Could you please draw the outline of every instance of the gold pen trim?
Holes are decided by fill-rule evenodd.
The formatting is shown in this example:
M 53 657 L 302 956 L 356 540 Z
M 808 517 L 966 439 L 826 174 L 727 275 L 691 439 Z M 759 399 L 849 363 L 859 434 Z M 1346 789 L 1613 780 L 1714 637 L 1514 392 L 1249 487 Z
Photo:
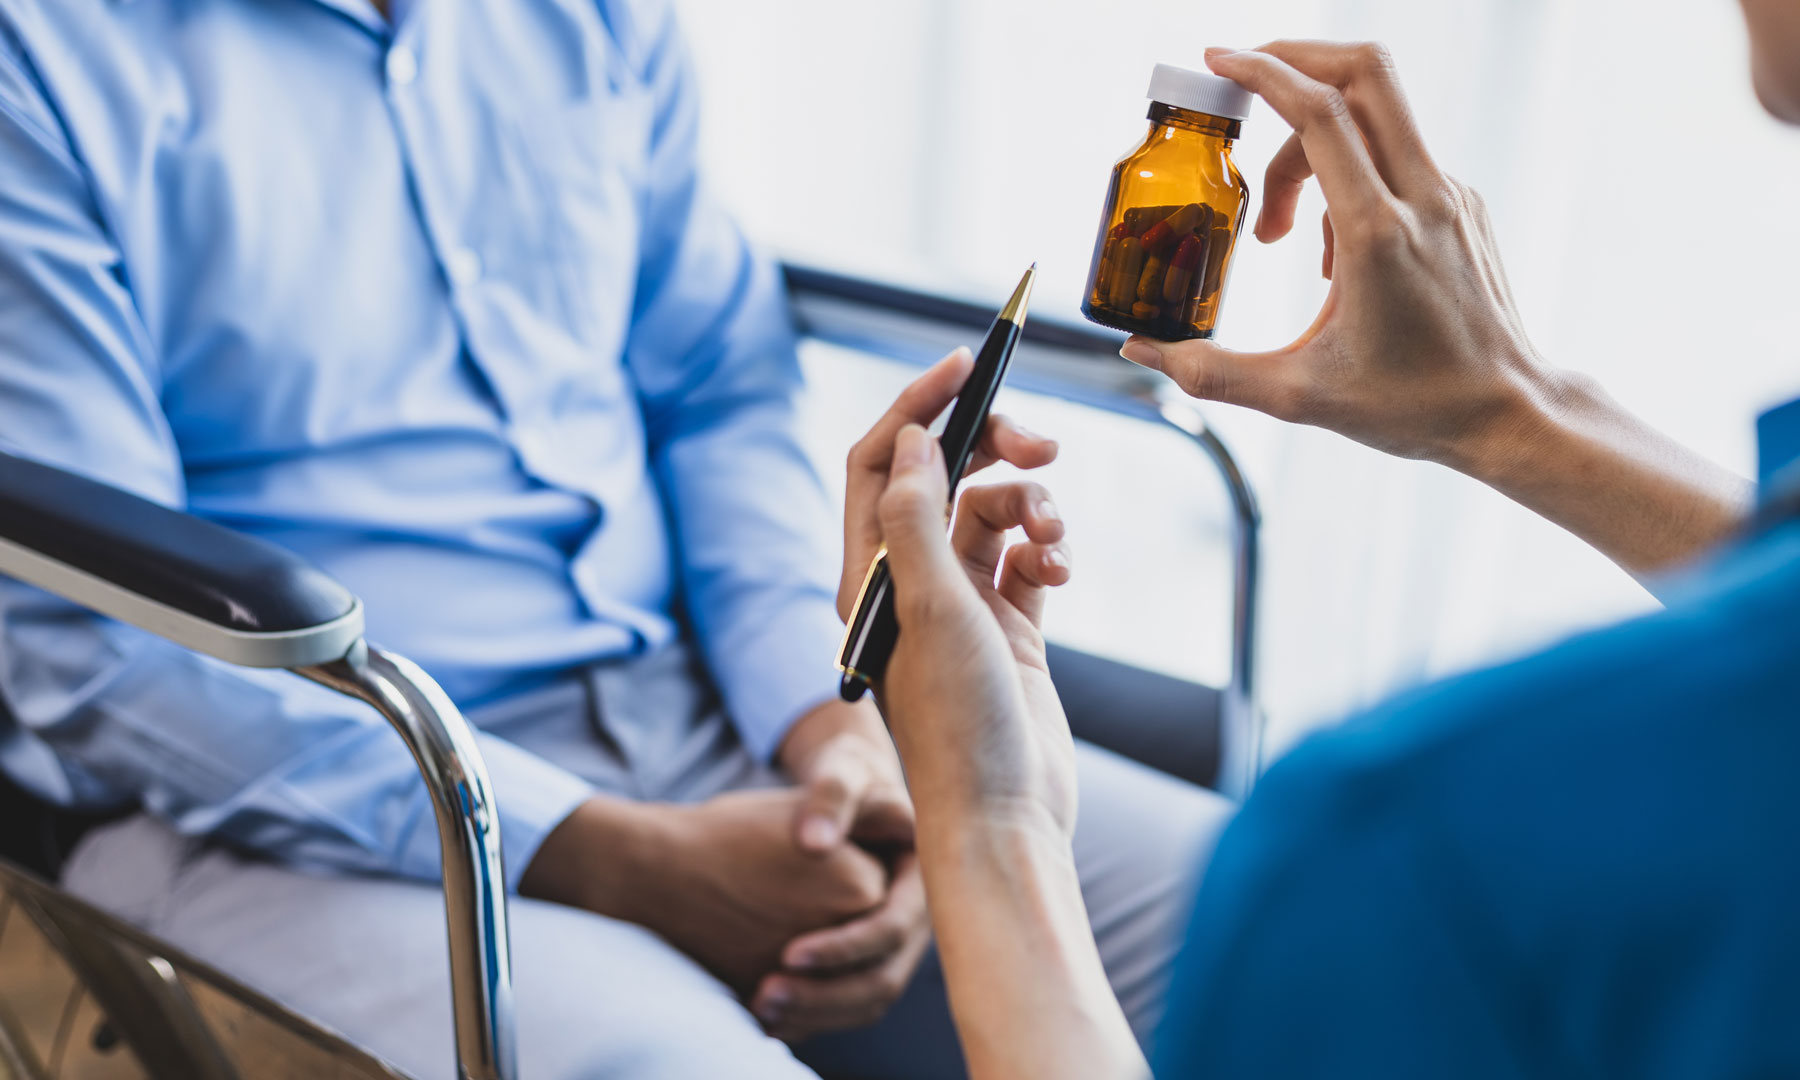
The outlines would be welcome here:
M 865 617 L 863 611 L 864 603 L 875 574 L 885 557 L 887 550 L 884 542 L 870 561 L 853 606 L 850 619 L 847 621 L 836 664 L 838 670 L 867 684 L 871 681 L 866 676 L 852 667 L 850 653 L 859 622 L 859 617 Z
M 1008 302 L 998 315 L 1001 320 L 1012 322 L 1017 325 L 1023 326 L 1035 278 L 1036 263 L 1034 261 L 1025 273 Z

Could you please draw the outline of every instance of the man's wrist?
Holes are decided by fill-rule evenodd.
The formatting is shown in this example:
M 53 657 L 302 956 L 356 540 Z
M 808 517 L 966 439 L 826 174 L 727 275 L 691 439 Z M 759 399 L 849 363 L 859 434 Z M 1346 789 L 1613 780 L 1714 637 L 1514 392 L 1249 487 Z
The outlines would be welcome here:
M 891 748 L 891 741 L 878 712 L 866 701 L 849 703 L 838 700 L 828 700 L 811 708 L 792 724 L 775 751 L 776 762 L 792 776 L 803 776 L 826 743 L 839 736 L 849 734 L 867 738 L 875 745 L 884 749 Z
M 605 796 L 596 796 L 583 802 L 548 835 L 520 879 L 519 892 L 524 896 L 556 902 L 632 922 L 642 922 L 647 870 L 668 856 L 668 808 Z

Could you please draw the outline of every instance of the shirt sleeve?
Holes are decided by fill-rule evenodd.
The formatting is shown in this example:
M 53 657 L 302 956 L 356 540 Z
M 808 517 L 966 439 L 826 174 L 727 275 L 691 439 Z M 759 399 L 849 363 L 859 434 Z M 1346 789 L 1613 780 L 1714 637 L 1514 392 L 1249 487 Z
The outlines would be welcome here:
M 63 805 L 117 805 L 135 798 L 185 833 L 215 835 L 291 862 L 426 878 L 439 876 L 439 848 L 428 796 L 402 741 L 373 710 L 287 673 L 238 670 L 76 608 L 39 590 L 0 577 L 0 768 L 41 796 Z M 17 44 L 0 35 L 0 448 L 90 476 L 175 508 L 185 505 L 185 486 L 176 439 L 159 403 L 160 371 L 151 335 L 135 304 L 124 259 L 100 219 L 78 161 Z M 498 800 L 509 885 L 515 885 L 543 837 L 589 793 L 578 778 L 497 738 L 477 735 Z
M 1392 783 L 1370 781 L 1333 764 L 1329 754 L 1303 748 L 1271 771 L 1222 840 L 1203 884 L 1157 1046 L 1157 1077 L 1279 1078 L 1324 1077 L 1524 1077 L 1532 1074 L 1515 1060 L 1494 1001 L 1493 969 L 1483 962 L 1480 914 L 1441 866 L 1450 861 L 1429 850 L 1429 831 L 1415 826 L 1431 810 Z
M 749 247 L 737 226 L 702 187 L 695 164 L 696 108 L 694 85 L 671 16 L 661 8 L 647 14 L 645 78 L 656 101 L 641 268 L 627 359 L 642 399 L 653 466 L 672 521 L 686 612 L 740 734 L 751 753 L 767 760 L 797 716 L 836 693 L 835 652 L 843 629 L 834 605 L 842 552 L 834 513 L 796 434 L 796 401 L 801 385 L 796 342 L 776 267 Z

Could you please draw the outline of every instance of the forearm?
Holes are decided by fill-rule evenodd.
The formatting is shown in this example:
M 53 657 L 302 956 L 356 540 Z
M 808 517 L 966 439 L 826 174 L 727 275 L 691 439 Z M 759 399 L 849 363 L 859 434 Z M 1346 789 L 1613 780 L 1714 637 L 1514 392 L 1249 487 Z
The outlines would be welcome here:
M 933 922 L 956 1023 L 973 1080 L 1121 1080 L 1148 1076 L 1148 1068 L 1106 977 L 1089 924 L 1067 838 L 1053 824 L 1026 811 L 1015 821 L 994 822 L 941 809 L 919 820 L 919 850 Z
M 1446 462 L 1585 540 L 1635 576 L 1641 577 L 1676 567 L 1730 538 L 1743 524 L 1754 493 L 1749 482 L 1697 454 L 1627 411 L 1591 379 L 1558 371 L 1519 391 L 1515 407 Z
M 662 827 L 667 824 L 658 806 L 599 794 L 586 800 L 548 834 L 520 876 L 518 890 L 521 896 L 559 903 L 630 922 L 643 923 L 646 905 L 656 902 L 645 894 L 652 878 L 638 871 L 653 864 L 666 842 Z
M 222 839 L 288 864 L 429 880 L 441 876 L 439 839 L 429 799 L 412 756 L 390 726 L 364 704 L 281 671 L 234 668 L 132 628 L 86 614 L 17 583 L 0 581 L 0 632 L 14 664 L 0 672 L 0 695 L 17 719 L 28 765 L 19 777 L 79 806 L 136 798 L 184 834 Z M 479 729 L 475 734 L 500 808 L 499 831 L 509 856 L 526 854 L 589 788 L 580 778 Z

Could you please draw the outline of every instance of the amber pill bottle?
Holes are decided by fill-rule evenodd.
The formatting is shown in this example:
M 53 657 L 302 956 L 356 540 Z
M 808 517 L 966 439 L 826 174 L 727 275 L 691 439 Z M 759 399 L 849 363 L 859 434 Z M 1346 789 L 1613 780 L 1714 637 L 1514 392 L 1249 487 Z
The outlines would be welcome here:
M 1235 83 L 1215 75 L 1159 64 L 1154 70 L 1148 91 L 1150 128 L 1146 139 L 1114 166 L 1081 310 L 1091 321 L 1166 341 L 1213 336 L 1235 244 L 1246 214 L 1250 191 L 1232 160 L 1231 147 L 1248 115 L 1251 95 Z

